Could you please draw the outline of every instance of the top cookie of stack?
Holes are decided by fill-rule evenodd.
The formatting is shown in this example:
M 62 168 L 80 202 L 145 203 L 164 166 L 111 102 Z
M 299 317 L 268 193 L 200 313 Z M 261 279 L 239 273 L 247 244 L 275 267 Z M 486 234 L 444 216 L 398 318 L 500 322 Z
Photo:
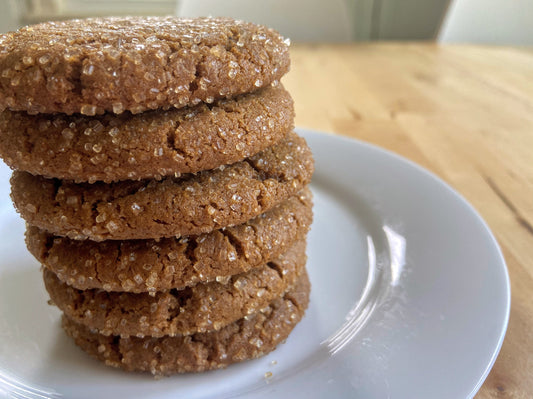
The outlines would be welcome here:
M 0 53 L 1 83 L 0 107 L 7 107 L 15 111 L 25 111 L 31 114 L 60 112 L 68 114 L 77 113 L 91 116 L 109 111 L 119 114 L 126 110 L 136 113 L 151 109 L 189 106 L 201 102 L 212 103 L 216 98 L 230 97 L 267 86 L 289 70 L 288 46 L 280 35 L 267 28 L 226 18 L 205 18 L 191 19 L 135 17 L 78 20 L 46 23 L 24 28 L 16 32 L 2 36 Z
M 186 19 L 168 18 L 112 18 L 46 23 L 21 29 L 0 37 L 0 108 L 10 110 L 0 113 L 0 156 L 13 168 L 48 177 L 93 182 L 154 178 L 209 169 L 244 159 L 275 143 L 292 128 L 293 118 L 292 99 L 279 83 L 279 78 L 289 70 L 288 45 L 278 33 L 264 27 L 223 18 Z

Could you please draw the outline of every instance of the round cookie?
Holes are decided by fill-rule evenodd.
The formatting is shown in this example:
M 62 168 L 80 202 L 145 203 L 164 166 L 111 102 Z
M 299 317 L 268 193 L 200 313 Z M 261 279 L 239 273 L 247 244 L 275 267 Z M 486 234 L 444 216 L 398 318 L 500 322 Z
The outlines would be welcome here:
M 13 202 L 23 218 L 30 224 L 56 235 L 67 236 L 74 239 L 89 239 L 99 241 L 110 239 L 140 239 L 179 236 L 203 233 L 244 222 L 270 209 L 301 190 L 309 183 L 313 172 L 313 161 L 311 152 L 304 139 L 291 133 L 277 144 L 241 162 L 193 175 L 186 175 L 179 178 L 165 178 L 160 181 L 125 181 L 114 183 L 75 184 L 71 182 L 45 178 L 24 172 L 15 171 L 11 179 Z
M 233 99 L 216 101 L 213 105 L 201 104 L 191 108 L 147 112 L 135 115 L 127 112 L 120 115 L 106 114 L 102 116 L 88 117 L 81 115 L 29 115 L 23 112 L 3 111 L 0 115 L 0 155 L 11 168 L 50 178 L 68 179 L 82 182 L 134 180 L 201 171 L 240 161 L 274 144 L 285 136 L 293 127 L 294 111 L 291 97 L 281 86 L 270 87 Z
M 298 240 L 305 238 L 312 220 L 311 192 L 307 188 L 299 194 L 290 198 L 269 211 L 243 224 L 215 231 L 198 236 L 189 236 L 181 239 L 171 238 L 157 240 L 109 240 L 101 242 L 71 240 L 67 238 L 53 236 L 29 225 L 26 232 L 26 241 L 29 250 L 45 267 L 55 273 L 58 279 L 80 290 L 103 289 L 107 291 L 150 292 L 182 288 L 204 282 L 223 281 L 233 275 L 249 271 L 276 258 L 285 252 Z
M 74 339 L 75 343 L 90 355 L 102 361 L 107 365 L 130 371 L 150 372 L 155 375 L 168 375 L 178 373 L 199 372 L 226 367 L 230 364 L 259 357 L 275 349 L 278 344 L 286 340 L 291 331 L 303 316 L 309 301 L 310 284 L 306 272 L 300 278 L 295 287 L 282 297 L 275 300 L 267 307 L 258 313 L 239 320 L 219 330 L 187 336 L 154 338 L 150 337 L 140 338 L 135 337 L 123 338 L 119 336 L 105 336 L 97 333 L 63 315 L 62 325 L 67 334 Z
M 54 273 L 44 268 L 44 284 L 52 300 L 70 319 L 96 330 L 103 335 L 144 336 L 185 335 L 219 329 L 247 315 L 255 313 L 283 294 L 294 285 L 305 268 L 305 241 L 300 241 L 276 260 L 248 272 L 229 277 L 226 282 L 215 282 L 200 284 L 181 290 L 160 291 L 153 294 L 145 293 L 138 294 L 97 290 L 77 290 L 58 280 Z
M 126 110 L 136 113 L 151 109 L 196 105 L 200 101 L 211 103 L 215 99 L 246 93 L 280 79 L 289 69 L 288 43 L 276 32 L 265 27 L 226 18 L 208 18 L 182 19 L 174 17 L 111 17 L 43 23 L 22 28 L 17 31 L 0 35 L 0 108 L 31 113 L 79 113 L 91 116 L 107 111 L 119 114 Z

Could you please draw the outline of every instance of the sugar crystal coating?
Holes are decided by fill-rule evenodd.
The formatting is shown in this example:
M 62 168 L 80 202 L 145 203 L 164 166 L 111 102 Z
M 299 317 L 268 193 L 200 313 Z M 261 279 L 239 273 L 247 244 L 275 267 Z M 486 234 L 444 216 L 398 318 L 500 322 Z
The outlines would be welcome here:
M 265 87 L 288 71 L 289 65 L 288 46 L 277 32 L 265 27 L 226 18 L 208 18 L 182 19 L 174 17 L 112 17 L 42 23 L 0 35 L 0 108 L 32 113 L 79 113 L 90 116 L 101 114 L 105 111 L 119 113 L 126 111 L 137 113 L 152 109 L 187 106 L 248 92 L 257 87 Z
M 254 314 L 295 285 L 299 277 L 305 269 L 305 241 L 300 241 L 276 260 L 248 272 L 232 276 L 226 284 L 215 282 L 200 284 L 180 290 L 163 291 L 157 292 L 153 297 L 145 293 L 108 292 L 99 290 L 77 290 L 60 281 L 55 274 L 45 269 L 44 274 L 45 285 L 53 302 L 70 318 L 77 322 L 97 330 L 101 333 L 126 336 L 141 334 L 155 336 L 190 334 L 214 330 L 214 322 L 221 328 L 249 314 Z
M 146 292 L 149 276 L 157 275 L 153 287 L 158 290 L 179 289 L 207 281 L 227 282 L 232 275 L 248 271 L 281 255 L 296 241 L 305 237 L 312 220 L 311 193 L 306 190 L 302 193 L 290 198 L 266 213 L 239 225 L 198 236 L 190 236 L 182 239 L 170 238 L 156 240 L 110 240 L 99 243 L 91 241 L 77 241 L 62 237 L 56 237 L 29 225 L 26 234 L 26 241 L 29 250 L 44 266 L 55 273 L 60 280 L 80 289 L 100 288 L 109 291 L 123 291 L 126 287 L 132 292 Z M 73 271 L 85 278 L 82 285 L 78 280 L 69 281 L 69 274 Z M 122 284 L 128 279 L 134 281 L 132 287 Z
M 312 156 L 303 138 L 291 133 L 277 144 L 243 161 L 225 167 L 192 175 L 184 175 L 178 178 L 168 177 L 160 180 L 126 181 L 115 183 L 76 184 L 64 180 L 48 179 L 16 171 L 12 178 L 12 199 L 21 216 L 30 224 L 55 234 L 77 239 L 89 239 L 97 241 L 108 239 L 141 239 L 180 236 L 203 233 L 241 223 L 271 209 L 282 201 L 299 192 L 310 180 L 313 170 Z M 67 206 L 66 199 L 74 195 L 82 200 L 75 206 Z M 237 208 L 232 198 L 235 194 L 242 198 Z M 40 210 L 34 213 L 27 209 L 29 203 Z M 143 212 L 137 212 L 134 203 L 143 208 Z
M 259 357 L 273 350 L 279 344 L 283 342 L 302 317 L 308 305 L 310 285 L 305 271 L 293 289 L 287 292 L 284 296 L 274 300 L 261 311 L 214 331 L 184 336 L 167 336 L 160 338 L 149 337 L 141 338 L 134 337 L 106 336 L 98 333 L 64 316 L 61 324 L 65 330 L 84 351 L 103 361 L 109 366 L 121 368 L 130 371 L 141 371 L 159 375 L 167 375 L 175 373 L 199 372 L 226 367 L 230 364 Z M 292 313 L 295 317 L 291 318 Z
M 54 115 L 51 123 L 49 115 L 28 115 L 22 112 L 0 112 L 0 155 L 12 168 L 43 176 L 87 182 L 91 176 L 106 182 L 129 179 L 132 172 L 135 179 L 195 172 L 242 160 L 276 143 L 292 129 L 294 116 L 292 102 L 288 93 L 281 87 L 276 89 L 268 88 L 230 100 L 221 100 L 209 107 L 204 103 L 192 109 L 148 112 L 137 115 L 126 113 L 119 116 L 108 114 L 96 117 Z M 218 135 L 221 129 L 228 133 L 223 136 Z M 188 118 L 188 113 L 194 113 L 194 117 Z M 265 116 L 257 121 L 258 114 Z M 265 135 L 264 127 L 269 129 Z

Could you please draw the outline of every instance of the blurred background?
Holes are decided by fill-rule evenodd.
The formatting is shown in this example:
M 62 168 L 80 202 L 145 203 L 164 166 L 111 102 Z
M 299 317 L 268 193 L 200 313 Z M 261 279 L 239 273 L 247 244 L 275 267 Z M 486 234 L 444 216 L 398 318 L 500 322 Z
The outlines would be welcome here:
M 464 43 L 476 43 L 518 45 L 533 45 L 533 0 L 527 0 L 264 0 L 258 1 L 246 0 L 20 0 L 0 0 L 0 33 L 14 30 L 21 26 L 48 20 L 53 20 L 112 15 L 176 15 L 185 16 L 224 15 L 272 26 L 295 42 L 335 42 L 389 40 L 419 40 Z

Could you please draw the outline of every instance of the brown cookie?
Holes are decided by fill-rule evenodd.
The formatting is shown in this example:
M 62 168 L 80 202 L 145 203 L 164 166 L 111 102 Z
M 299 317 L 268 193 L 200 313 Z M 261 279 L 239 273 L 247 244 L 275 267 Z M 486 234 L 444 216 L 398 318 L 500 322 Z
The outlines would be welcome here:
M 71 240 L 67 238 L 56 237 L 29 225 L 25 236 L 28 249 L 44 266 L 56 274 L 60 280 L 80 290 L 97 288 L 109 291 L 148 292 L 182 288 L 202 282 L 223 281 L 232 275 L 242 273 L 275 259 L 286 251 L 298 240 L 305 238 L 312 220 L 311 192 L 306 189 L 299 194 L 290 198 L 271 210 L 243 224 L 197 236 L 189 236 L 181 239 L 169 238 L 158 240 L 129 240 L 121 241 L 111 240 L 100 242 Z
M 215 282 L 200 284 L 180 290 L 161 291 L 151 295 L 147 293 L 137 293 L 109 292 L 101 290 L 77 290 L 60 281 L 53 272 L 45 269 L 43 274 L 46 288 L 53 303 L 57 305 L 68 317 L 105 335 L 138 336 L 188 335 L 193 333 L 217 330 L 245 316 L 259 311 L 292 287 L 305 268 L 305 241 L 299 241 L 283 255 L 276 260 L 248 272 L 229 277 L 226 282 Z
M 280 79 L 289 69 L 288 45 L 278 33 L 265 27 L 226 18 L 210 18 L 182 19 L 174 17 L 125 17 L 121 18 L 100 18 L 43 23 L 0 35 L 0 108 L 32 113 L 79 113 L 91 116 L 109 111 L 118 114 L 127 111 L 137 113 L 150 109 L 195 105 L 201 101 L 209 103 L 216 99 L 246 93 Z
M 310 284 L 306 272 L 299 279 L 295 287 L 282 297 L 275 300 L 267 307 L 258 313 L 239 320 L 219 330 L 187 336 L 154 338 L 150 337 L 140 338 L 135 337 L 123 338 L 119 336 L 104 336 L 64 316 L 62 325 L 67 334 L 74 339 L 75 343 L 90 355 L 102 361 L 107 365 L 130 371 L 139 371 L 150 372 L 155 375 L 168 375 L 176 373 L 199 372 L 226 367 L 230 364 L 259 357 L 275 349 L 278 344 L 284 341 L 295 326 L 302 318 L 309 301 Z
M 310 181 L 313 170 L 313 158 L 305 140 L 293 132 L 277 144 L 241 162 L 193 175 L 186 175 L 179 178 L 165 178 L 161 180 L 125 181 L 114 183 L 75 184 L 71 182 L 34 176 L 28 173 L 15 171 L 11 180 L 13 201 L 21 216 L 30 224 L 53 234 L 78 239 L 89 239 L 99 241 L 109 239 L 145 239 L 199 234 L 229 226 L 240 224 L 270 209 L 301 190 Z
M 135 115 L 128 112 L 118 115 L 110 114 L 94 117 L 79 115 L 29 115 L 23 112 L 4 111 L 0 116 L 0 155 L 10 167 L 37 175 L 88 182 L 103 181 L 134 180 L 197 172 L 240 161 L 274 144 L 285 136 L 293 127 L 294 110 L 291 97 L 282 87 L 268 88 L 230 100 L 220 100 L 211 105 L 201 104 L 192 108 L 153 111 Z

